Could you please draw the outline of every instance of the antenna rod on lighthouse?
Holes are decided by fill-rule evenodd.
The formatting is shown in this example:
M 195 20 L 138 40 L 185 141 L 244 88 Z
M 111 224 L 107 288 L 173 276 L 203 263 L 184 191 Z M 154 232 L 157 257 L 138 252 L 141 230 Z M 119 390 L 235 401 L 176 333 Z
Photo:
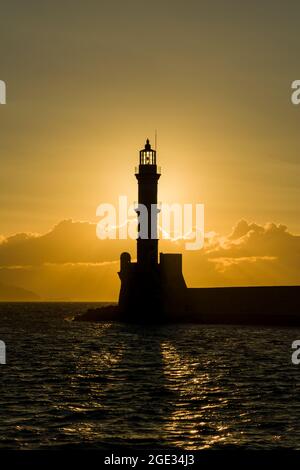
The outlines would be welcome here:
M 155 129 L 155 151 L 157 151 L 157 129 Z

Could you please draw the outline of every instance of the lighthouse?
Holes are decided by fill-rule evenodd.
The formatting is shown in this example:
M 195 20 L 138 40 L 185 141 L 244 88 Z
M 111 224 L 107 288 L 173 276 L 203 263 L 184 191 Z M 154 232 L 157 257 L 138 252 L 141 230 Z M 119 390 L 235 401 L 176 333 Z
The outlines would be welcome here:
M 145 146 L 139 153 L 139 165 L 135 174 L 138 182 L 138 207 L 136 210 L 139 216 L 139 234 L 137 240 L 137 263 L 141 269 L 147 270 L 155 268 L 158 262 L 158 245 L 157 222 L 157 213 L 158 215 L 157 203 L 158 181 L 160 177 L 160 172 L 158 169 L 156 161 L 156 150 L 152 149 L 148 138 Z M 141 230 L 140 224 L 144 224 L 143 230 Z M 140 217 L 144 212 L 144 218 Z
M 160 176 L 160 171 L 157 162 L 156 150 L 152 149 L 148 138 L 144 147 L 139 153 L 139 164 L 134 173 L 138 183 L 138 203 L 136 209 L 139 225 L 137 240 L 137 248 L 136 261 L 132 262 L 130 253 L 123 252 L 120 257 L 120 269 L 118 273 L 121 283 L 118 306 L 110 305 L 90 310 L 76 318 L 82 321 L 123 321 L 127 323 L 147 324 L 151 323 L 182 322 L 244 324 L 260 324 L 300 326 L 300 319 L 298 313 L 300 309 L 300 286 L 280 286 L 196 288 L 187 288 L 182 272 L 182 253 L 158 253 L 157 217 L 158 213 L 157 203 L 158 183 Z
M 181 254 L 158 254 L 158 225 L 157 221 L 159 211 L 157 202 L 158 182 L 161 174 L 157 162 L 156 150 L 152 148 L 148 138 L 144 147 L 139 153 L 139 164 L 135 171 L 135 176 L 138 183 L 138 203 L 136 209 L 138 220 L 137 251 L 137 261 L 132 263 L 130 254 L 125 252 L 120 255 L 120 270 L 118 274 L 121 281 L 118 308 L 122 319 L 129 322 L 155 323 L 166 321 L 168 314 L 178 309 L 182 312 L 185 308 L 183 304 L 186 290 L 186 285 L 182 273 L 182 259 Z

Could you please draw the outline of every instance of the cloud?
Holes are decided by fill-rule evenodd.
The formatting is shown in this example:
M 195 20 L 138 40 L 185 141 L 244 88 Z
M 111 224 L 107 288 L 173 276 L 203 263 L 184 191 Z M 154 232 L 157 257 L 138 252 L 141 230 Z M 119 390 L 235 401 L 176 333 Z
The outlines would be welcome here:
M 100 300 L 117 300 L 120 283 L 117 274 L 120 252 L 129 250 L 135 259 L 135 240 L 99 240 L 96 236 L 96 224 L 69 220 L 63 220 L 45 234 L 20 233 L 0 239 L 0 282 L 17 286 L 35 292 L 45 299 Z M 300 284 L 300 236 L 290 233 L 285 225 L 270 223 L 262 225 L 240 220 L 228 235 L 220 235 L 213 232 L 206 234 L 204 248 L 199 251 L 184 251 L 184 241 L 160 240 L 160 252 L 182 252 L 184 273 L 188 286 L 271 285 L 279 285 Z
M 288 260 L 299 266 L 300 254 L 300 236 L 289 233 L 286 226 L 280 224 L 268 223 L 263 226 L 253 223 L 249 223 L 244 220 L 240 220 L 226 239 L 222 238 L 216 239 L 212 249 L 208 250 L 210 257 L 223 257 L 235 259 L 239 258 L 241 260 L 249 258 L 257 257 L 257 259 L 267 257 L 280 259 L 281 261 Z
M 233 266 L 236 266 L 240 264 L 248 265 L 252 264 L 256 264 L 260 261 L 275 261 L 276 259 L 275 257 L 267 256 L 247 256 L 249 257 L 228 258 L 224 257 L 218 258 L 214 258 L 210 260 L 211 262 L 215 263 L 217 270 L 221 272 L 226 272 L 227 269 Z
M 4 266 L 17 265 L 39 265 L 47 263 L 99 263 L 118 259 L 122 244 L 120 240 L 116 240 L 113 244 L 110 239 L 101 241 L 96 237 L 96 224 L 85 222 L 75 222 L 71 220 L 64 220 L 54 226 L 52 230 L 45 234 L 30 234 L 22 233 L 13 235 L 0 241 L 0 265 Z
M 204 247 L 201 251 L 184 251 L 183 256 L 184 273 L 188 285 L 192 287 L 209 286 L 285 285 L 300 285 L 300 236 L 290 233 L 285 225 L 270 223 L 263 225 L 241 219 L 233 228 L 228 235 L 222 235 L 212 232 L 206 233 Z M 183 244 L 179 243 L 177 250 L 183 251 Z

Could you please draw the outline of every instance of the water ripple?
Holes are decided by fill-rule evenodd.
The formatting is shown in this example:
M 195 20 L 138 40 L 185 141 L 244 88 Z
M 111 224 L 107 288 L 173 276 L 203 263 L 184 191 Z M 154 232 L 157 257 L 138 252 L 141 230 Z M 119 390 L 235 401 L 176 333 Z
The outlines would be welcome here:
M 93 448 L 165 446 L 190 450 L 210 448 L 289 448 L 300 449 L 300 419 L 299 368 L 291 364 L 291 342 L 300 338 L 300 329 L 179 325 L 156 327 L 127 326 L 120 324 L 95 324 L 70 322 L 64 319 L 87 308 L 86 304 L 1 304 L 0 309 L 0 338 L 7 343 L 7 365 L 1 366 L 0 425 L 0 447 L 12 449 L 74 448 Z

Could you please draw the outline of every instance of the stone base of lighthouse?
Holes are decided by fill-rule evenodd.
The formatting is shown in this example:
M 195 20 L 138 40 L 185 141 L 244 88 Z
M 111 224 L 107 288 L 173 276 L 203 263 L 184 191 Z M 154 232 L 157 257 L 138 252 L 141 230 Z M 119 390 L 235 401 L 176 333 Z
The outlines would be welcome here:
M 129 322 L 146 323 L 159 323 L 168 321 L 172 315 L 173 322 L 176 317 L 176 313 L 181 316 L 187 309 L 186 295 L 187 291 L 186 285 L 182 273 L 182 259 L 181 254 L 160 254 L 160 262 L 145 269 L 137 263 L 132 263 L 128 253 L 122 253 L 121 258 L 121 268 L 119 274 L 121 285 L 118 306 L 121 318 L 125 321 Z

